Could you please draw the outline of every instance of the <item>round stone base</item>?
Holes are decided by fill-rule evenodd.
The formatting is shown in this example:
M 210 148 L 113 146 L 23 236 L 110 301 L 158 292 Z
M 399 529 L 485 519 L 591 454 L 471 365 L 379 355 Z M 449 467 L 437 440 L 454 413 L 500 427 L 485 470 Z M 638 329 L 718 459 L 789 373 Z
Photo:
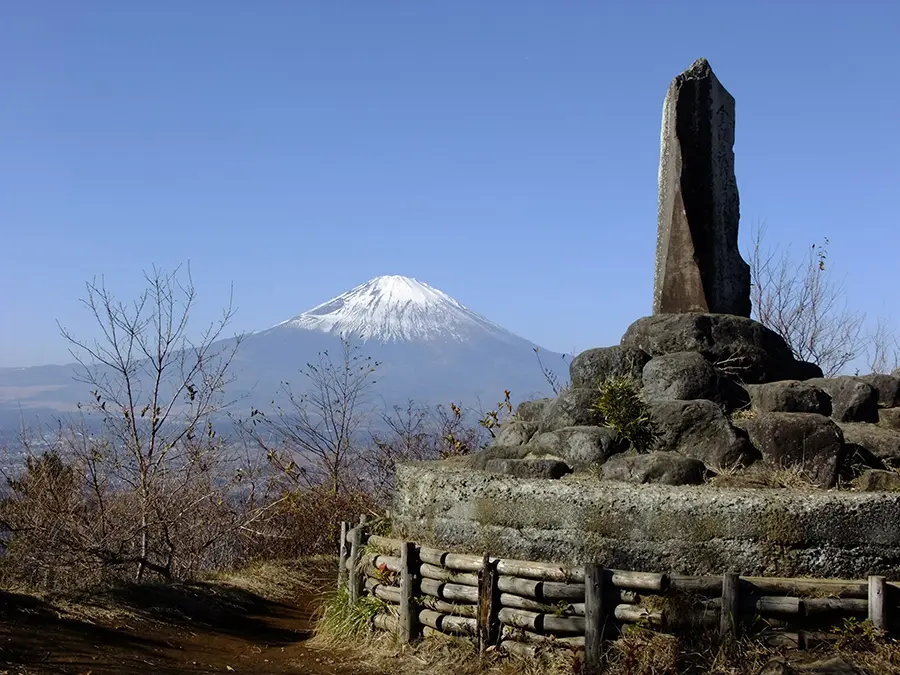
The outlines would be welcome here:
M 823 490 L 727 488 L 696 486 L 639 485 L 601 481 L 590 475 L 577 475 L 558 480 L 513 478 L 475 470 L 447 461 L 410 463 L 398 467 L 396 496 L 392 516 L 396 536 L 457 552 L 570 564 L 597 562 L 611 568 L 699 575 L 733 571 L 745 575 L 858 579 L 874 573 L 900 580 L 900 493 L 862 493 Z

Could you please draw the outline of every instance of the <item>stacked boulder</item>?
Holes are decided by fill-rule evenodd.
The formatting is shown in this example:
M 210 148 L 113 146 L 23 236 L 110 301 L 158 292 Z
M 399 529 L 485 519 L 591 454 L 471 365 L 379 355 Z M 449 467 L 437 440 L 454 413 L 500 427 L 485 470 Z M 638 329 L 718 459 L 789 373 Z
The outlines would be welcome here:
M 682 313 L 647 316 L 630 325 L 618 346 L 586 350 L 570 363 L 570 387 L 555 398 L 522 403 L 491 445 L 468 459 L 474 468 L 521 477 L 559 478 L 571 473 L 590 473 L 602 479 L 637 483 L 696 484 L 712 480 L 713 484 L 743 486 L 779 486 L 788 474 L 798 483 L 827 488 L 850 485 L 869 490 L 900 489 L 900 474 L 889 469 L 900 466 L 900 374 L 825 378 L 818 366 L 796 360 L 782 337 L 752 319 L 729 314 Z M 635 383 L 650 413 L 655 440 L 650 452 L 636 452 L 605 420 L 596 406 L 600 386 L 611 378 L 627 377 Z

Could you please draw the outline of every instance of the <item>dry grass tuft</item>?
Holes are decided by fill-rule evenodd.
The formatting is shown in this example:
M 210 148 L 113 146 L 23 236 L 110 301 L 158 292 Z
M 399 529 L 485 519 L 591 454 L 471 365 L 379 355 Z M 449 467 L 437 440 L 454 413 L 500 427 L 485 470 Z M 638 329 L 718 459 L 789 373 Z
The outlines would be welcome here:
M 333 556 L 318 555 L 305 557 L 301 559 L 265 561 L 255 562 L 238 570 L 208 575 L 205 580 L 253 593 L 268 600 L 279 601 L 288 600 L 303 595 L 316 595 L 332 584 L 336 574 L 338 564 L 337 557 Z

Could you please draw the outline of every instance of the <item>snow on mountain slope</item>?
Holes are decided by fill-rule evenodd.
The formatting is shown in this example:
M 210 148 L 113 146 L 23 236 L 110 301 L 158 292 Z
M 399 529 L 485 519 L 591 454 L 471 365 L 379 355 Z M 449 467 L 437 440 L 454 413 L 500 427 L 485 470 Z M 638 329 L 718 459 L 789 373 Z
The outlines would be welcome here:
M 377 277 L 274 327 L 290 326 L 329 333 L 351 335 L 363 341 L 400 342 L 446 339 L 463 342 L 475 335 L 489 334 L 504 341 L 516 339 L 514 335 L 467 308 L 445 293 L 413 278 L 393 275 Z

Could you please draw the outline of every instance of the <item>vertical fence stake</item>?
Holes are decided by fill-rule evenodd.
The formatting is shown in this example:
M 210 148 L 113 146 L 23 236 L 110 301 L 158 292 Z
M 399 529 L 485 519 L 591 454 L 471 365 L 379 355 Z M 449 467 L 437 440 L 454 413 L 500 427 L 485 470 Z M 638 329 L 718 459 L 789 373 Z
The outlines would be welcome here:
M 399 635 L 401 643 L 408 644 L 416 637 L 417 615 L 415 601 L 416 590 L 415 586 L 417 557 L 415 544 L 411 542 L 404 542 L 400 549 L 401 566 L 400 587 L 399 625 Z
M 882 633 L 887 630 L 886 603 L 886 581 L 884 576 L 873 576 L 868 576 L 868 617 L 875 629 Z
M 608 591 L 606 587 L 607 575 L 606 571 L 600 564 L 592 563 L 585 566 L 585 675 L 596 675 L 601 672 L 602 658 L 602 639 L 608 611 L 607 605 Z
M 736 573 L 725 573 L 722 580 L 722 589 L 721 610 L 719 632 L 720 638 L 728 637 L 733 638 L 737 637 L 740 617 L 740 576 Z
M 360 569 L 360 562 L 362 555 L 362 549 L 366 539 L 366 516 L 361 516 L 359 525 L 351 530 L 351 539 L 350 556 L 351 566 L 349 572 L 349 583 L 350 599 L 351 603 L 356 603 L 363 594 L 364 590 L 365 576 L 365 572 Z
M 491 561 L 489 556 L 485 554 L 482 561 L 482 566 L 478 573 L 478 613 L 477 638 L 479 651 L 483 652 L 489 647 L 499 644 L 501 633 L 498 614 L 500 609 L 497 562 Z
M 342 521 L 340 525 L 339 554 L 338 579 L 338 588 L 339 590 L 345 587 L 347 576 L 347 562 L 349 553 L 348 548 L 347 536 L 348 532 L 348 525 L 347 521 Z

